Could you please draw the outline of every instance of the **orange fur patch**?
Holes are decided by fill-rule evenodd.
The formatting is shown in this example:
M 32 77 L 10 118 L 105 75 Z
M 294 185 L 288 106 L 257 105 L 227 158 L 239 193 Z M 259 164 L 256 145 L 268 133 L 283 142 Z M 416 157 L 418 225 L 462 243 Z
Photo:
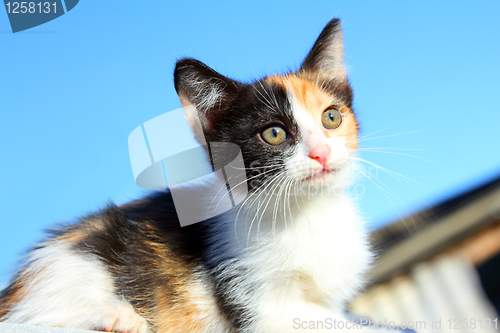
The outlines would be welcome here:
M 306 274 L 302 272 L 296 271 L 294 274 L 295 281 L 297 286 L 302 293 L 304 298 L 308 301 L 317 304 L 325 306 L 327 305 L 327 298 L 325 293 L 319 289 L 318 285 L 311 276 Z
M 167 245 L 154 241 L 155 228 L 149 228 L 143 231 L 150 235 L 146 245 L 155 252 L 154 260 L 150 264 L 152 269 L 156 270 L 163 279 L 168 282 L 158 288 L 154 293 L 153 297 L 155 304 L 154 313 L 150 313 L 145 309 L 135 309 L 139 314 L 149 320 L 155 327 L 158 333 L 197 332 L 202 332 L 206 331 L 206 325 L 204 318 L 209 319 L 207 315 L 196 305 L 204 302 L 202 296 L 193 294 L 192 286 L 195 282 L 193 275 L 193 265 L 185 261 L 183 257 L 174 255 Z
M 170 278 L 169 285 L 163 286 L 156 293 L 157 311 L 154 321 L 159 333 L 195 332 L 203 332 L 206 328 L 202 318 L 208 317 L 197 305 L 203 302 L 200 295 L 194 295 L 191 287 L 194 283 L 194 279 L 192 273 L 188 264 L 177 258 L 173 258 L 172 255 L 166 256 L 166 252 L 162 250 L 164 259 L 159 263 L 161 274 L 164 274 Z
M 92 234 L 96 232 L 103 231 L 105 228 L 105 222 L 102 220 L 97 218 L 90 220 L 85 220 L 81 222 L 81 227 L 61 234 L 55 237 L 54 236 L 54 240 L 62 240 L 73 243 L 77 243 L 80 242 Z
M 155 322 L 157 328 L 159 333 L 195 332 L 201 332 L 205 331 L 206 327 L 202 319 L 207 316 L 195 305 L 201 301 L 196 299 L 196 296 L 192 295 L 189 290 L 189 281 L 182 280 L 174 286 L 175 299 L 172 296 L 172 292 L 165 289 L 160 290 L 157 295 L 158 307 L 158 311 Z
M 267 78 L 269 82 L 280 86 L 287 91 L 292 92 L 299 104 L 309 113 L 313 120 L 323 131 L 327 137 L 343 137 L 347 143 L 349 148 L 354 149 L 358 147 L 357 137 L 358 133 L 358 126 L 357 121 L 351 109 L 345 105 L 337 105 L 340 111 L 343 115 L 342 125 L 336 129 L 326 129 L 322 126 L 321 117 L 324 111 L 334 103 L 337 99 L 326 91 L 318 87 L 316 83 L 317 79 L 313 76 L 305 74 L 291 74 L 283 76 L 275 75 Z M 319 78 L 318 82 L 322 82 L 322 78 Z
M 24 287 L 25 283 L 23 278 L 19 278 L 15 283 L 10 289 L 8 293 L 6 294 L 4 298 L 0 299 L 0 322 L 7 315 L 14 305 L 18 303 L 23 296 L 25 292 L 24 291 Z

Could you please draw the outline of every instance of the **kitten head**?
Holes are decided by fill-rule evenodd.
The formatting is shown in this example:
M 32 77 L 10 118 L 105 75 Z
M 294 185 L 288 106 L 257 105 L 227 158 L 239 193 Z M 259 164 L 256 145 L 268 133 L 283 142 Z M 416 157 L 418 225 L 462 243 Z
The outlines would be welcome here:
M 204 133 L 194 133 L 198 140 L 202 134 L 207 142 L 231 142 L 240 146 L 247 171 L 249 191 L 265 188 L 277 192 L 287 183 L 309 186 L 344 186 L 357 145 L 358 125 L 352 107 L 353 94 L 348 81 L 343 61 L 342 27 L 338 19 L 333 19 L 325 27 L 299 69 L 283 75 L 271 75 L 247 84 L 227 78 L 197 60 L 186 58 L 178 61 L 174 72 L 175 86 L 189 122 L 195 127 L 200 123 Z

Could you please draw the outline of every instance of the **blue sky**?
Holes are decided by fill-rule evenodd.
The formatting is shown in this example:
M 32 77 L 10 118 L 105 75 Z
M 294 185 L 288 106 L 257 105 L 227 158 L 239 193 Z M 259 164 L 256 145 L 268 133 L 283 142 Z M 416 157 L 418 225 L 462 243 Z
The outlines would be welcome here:
M 133 129 L 150 119 L 180 106 L 173 86 L 172 73 L 176 59 L 185 56 L 196 57 L 227 76 L 247 81 L 253 78 L 297 68 L 325 24 L 334 16 L 343 19 L 346 60 L 355 94 L 355 105 L 362 128 L 362 136 L 369 136 L 360 145 L 373 151 L 361 151 L 360 157 L 391 171 L 368 170 L 382 190 L 365 179 L 360 181 L 362 191 L 358 199 L 360 209 L 371 227 L 375 228 L 469 189 L 500 173 L 499 135 L 500 105 L 500 1 L 385 2 L 331 1 L 309 3 L 256 1 L 207 4 L 203 2 L 125 1 L 81 1 L 72 11 L 51 22 L 24 32 L 12 34 L 5 11 L 0 8 L 0 177 L 0 285 L 16 267 L 16 261 L 31 244 L 43 238 L 43 231 L 56 223 L 75 221 L 78 217 L 102 207 L 111 201 L 122 203 L 147 193 L 135 185 L 128 155 L 127 137 Z

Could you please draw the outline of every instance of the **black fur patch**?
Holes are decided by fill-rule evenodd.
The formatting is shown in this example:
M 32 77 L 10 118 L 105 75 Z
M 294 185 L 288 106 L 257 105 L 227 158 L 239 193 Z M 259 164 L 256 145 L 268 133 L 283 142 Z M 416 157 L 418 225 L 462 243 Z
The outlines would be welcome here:
M 182 59 L 177 64 L 175 72 L 176 89 L 180 95 L 191 96 L 193 104 L 198 105 L 197 97 L 209 94 L 215 89 L 222 89 L 220 102 L 214 103 L 212 108 L 201 111 L 200 117 L 208 119 L 207 126 L 203 128 L 206 142 L 231 142 L 237 144 L 241 149 L 248 177 L 254 177 L 253 182 L 249 182 L 249 191 L 254 190 L 276 174 L 283 170 L 283 161 L 291 155 L 292 146 L 296 144 L 299 136 L 298 127 L 292 115 L 290 104 L 287 98 L 286 91 L 280 86 L 261 80 L 256 81 L 251 84 L 242 84 L 222 76 L 203 64 L 192 59 Z M 264 142 L 260 137 L 260 133 L 271 125 L 278 125 L 284 128 L 288 134 L 288 141 L 278 146 L 272 146 Z M 273 164 L 273 170 L 263 168 Z

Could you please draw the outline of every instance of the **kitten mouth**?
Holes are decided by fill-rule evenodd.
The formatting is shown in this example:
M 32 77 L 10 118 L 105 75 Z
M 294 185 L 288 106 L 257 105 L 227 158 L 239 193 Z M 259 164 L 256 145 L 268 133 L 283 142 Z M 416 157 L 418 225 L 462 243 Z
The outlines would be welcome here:
M 320 180 L 324 179 L 333 173 L 337 171 L 338 170 L 334 168 L 332 169 L 324 169 L 320 171 L 314 173 L 306 177 L 305 178 L 306 181 Z

